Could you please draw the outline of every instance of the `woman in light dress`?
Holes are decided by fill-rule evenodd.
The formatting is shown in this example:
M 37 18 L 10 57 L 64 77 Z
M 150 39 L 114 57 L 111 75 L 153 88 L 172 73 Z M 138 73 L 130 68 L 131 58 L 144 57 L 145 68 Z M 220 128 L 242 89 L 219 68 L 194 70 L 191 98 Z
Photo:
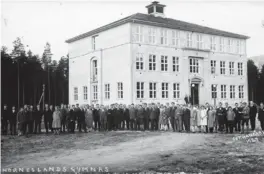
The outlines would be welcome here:
M 61 111 L 60 113 L 59 108 L 60 107 L 56 106 L 54 111 L 53 114 L 53 118 L 52 127 L 54 131 L 54 135 L 58 134 L 56 135 L 60 134 L 61 124 Z
M 208 116 L 207 118 L 207 111 L 205 107 L 203 106 L 201 106 L 201 124 L 200 122 L 202 132 L 206 132 L 207 120 Z
M 190 124 L 191 128 L 190 126 L 191 132 L 194 132 L 192 133 L 196 132 L 197 128 L 197 107 L 195 106 L 190 106 L 191 113 Z
M 93 126 L 93 113 L 92 109 L 88 104 L 86 107 L 85 115 L 85 119 L 86 125 L 88 129 L 88 132 L 91 132 L 93 129 L 92 130 Z

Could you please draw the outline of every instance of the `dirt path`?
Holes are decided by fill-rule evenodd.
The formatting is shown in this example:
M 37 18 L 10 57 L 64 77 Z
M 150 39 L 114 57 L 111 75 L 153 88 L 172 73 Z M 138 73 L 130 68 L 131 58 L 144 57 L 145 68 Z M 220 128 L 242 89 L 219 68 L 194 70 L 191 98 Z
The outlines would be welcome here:
M 126 169 L 127 171 L 136 169 L 141 166 L 145 166 L 147 164 L 152 164 L 160 162 L 158 156 L 162 154 L 163 155 L 167 153 L 169 154 L 173 154 L 187 146 L 204 143 L 204 136 L 200 134 L 169 133 L 168 132 L 164 133 L 160 133 L 159 135 L 148 137 L 139 137 L 135 139 L 130 140 L 126 142 L 121 142 L 114 146 L 103 146 L 86 150 L 82 149 L 72 149 L 67 151 L 63 150 L 59 150 L 56 154 L 46 153 L 47 154 L 40 153 L 28 154 L 24 155 L 23 159 L 17 162 L 7 166 L 8 167 L 17 167 L 21 166 L 26 167 L 53 166 L 69 166 L 106 166 L 114 170 L 121 170 Z

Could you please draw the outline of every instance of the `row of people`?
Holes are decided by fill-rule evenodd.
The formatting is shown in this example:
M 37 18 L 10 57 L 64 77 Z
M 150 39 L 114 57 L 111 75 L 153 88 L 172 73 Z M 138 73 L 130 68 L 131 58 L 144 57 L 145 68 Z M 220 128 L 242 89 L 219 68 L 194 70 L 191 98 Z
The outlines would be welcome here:
M 5 104 L 2 113 L 2 133 L 6 135 L 8 124 L 9 124 L 11 134 L 17 134 L 16 129 L 17 125 L 20 134 L 41 133 L 41 128 L 42 116 L 47 134 L 50 131 L 56 134 L 67 131 L 74 134 L 76 122 L 79 132 L 93 129 L 96 130 L 121 130 L 125 129 L 130 130 L 166 130 L 170 129 L 174 131 L 199 132 L 223 132 L 224 130 L 227 132 L 233 133 L 233 127 L 236 131 L 244 133 L 244 126 L 246 125 L 248 133 L 249 127 L 249 119 L 251 124 L 251 129 L 255 130 L 255 122 L 257 111 L 259 114 L 258 118 L 259 120 L 263 131 L 264 129 L 264 112 L 263 103 L 261 103 L 259 110 L 251 101 L 249 106 L 245 103 L 241 103 L 239 107 L 237 102 L 234 109 L 226 103 L 224 108 L 220 102 L 218 107 L 214 107 L 207 104 L 205 106 L 177 105 L 173 101 L 170 106 L 169 102 L 165 105 L 157 103 L 137 105 L 132 104 L 128 106 L 120 104 L 113 104 L 109 106 L 98 105 L 86 105 L 81 107 L 77 104 L 72 106 L 62 104 L 61 107 L 56 106 L 54 110 L 52 105 L 45 105 L 45 109 L 42 111 L 39 105 L 35 108 L 31 106 L 26 105 L 17 112 L 14 106 L 10 112 Z

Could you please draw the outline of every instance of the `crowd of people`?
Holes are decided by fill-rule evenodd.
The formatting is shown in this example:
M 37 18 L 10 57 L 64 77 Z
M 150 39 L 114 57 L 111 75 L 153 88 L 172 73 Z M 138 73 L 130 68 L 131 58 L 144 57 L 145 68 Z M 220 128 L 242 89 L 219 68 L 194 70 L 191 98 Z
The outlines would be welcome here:
M 183 105 L 176 104 L 173 102 L 165 105 L 158 103 L 131 105 L 127 106 L 123 104 L 113 104 L 109 106 L 99 105 L 100 104 L 79 106 L 79 104 L 73 105 L 63 105 L 54 107 L 46 104 L 43 110 L 38 104 L 36 107 L 25 105 L 18 110 L 13 106 L 10 110 L 6 104 L 2 110 L 1 116 L 2 126 L 2 135 L 7 135 L 9 131 L 11 135 L 41 134 L 42 119 L 44 122 L 46 134 L 50 133 L 59 134 L 62 132 L 75 133 L 76 128 L 78 132 L 102 131 L 129 130 L 146 131 L 144 130 L 157 131 L 159 130 L 164 131 L 171 130 L 177 132 L 197 132 L 212 133 L 216 132 L 223 133 L 232 133 L 235 131 L 241 133 L 249 133 L 249 121 L 251 130 L 255 130 L 256 118 L 258 116 L 262 130 L 264 130 L 264 107 L 262 102 L 258 108 L 252 101 L 249 104 L 245 103 L 236 103 L 233 109 L 227 102 L 223 107 L 221 101 L 217 107 L 207 104 L 202 106 L 193 106 L 189 104 Z

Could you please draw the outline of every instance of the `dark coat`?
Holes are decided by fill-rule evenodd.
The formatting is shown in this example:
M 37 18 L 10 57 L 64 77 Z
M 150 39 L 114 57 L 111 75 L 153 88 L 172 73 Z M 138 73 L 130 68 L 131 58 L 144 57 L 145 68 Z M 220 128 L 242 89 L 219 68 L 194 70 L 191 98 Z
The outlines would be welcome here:
M 37 122 L 41 122 L 43 114 L 44 113 L 40 110 L 37 110 L 37 108 L 34 112 L 34 120 Z
M 53 115 L 52 117 L 53 113 L 54 112 L 49 109 L 47 111 L 46 107 L 44 111 L 43 110 L 44 119 L 45 123 L 47 121 L 52 121 L 53 119 Z
M 174 118 L 175 111 L 177 107 L 171 107 L 170 110 L 170 118 Z
M 28 115 L 29 113 L 29 121 L 34 121 L 34 110 L 29 110 L 28 113 L 29 111 Z
M 129 110 L 130 109 L 125 108 L 124 111 L 124 120 L 129 120 L 130 119 Z
M 99 121 L 100 119 L 99 109 L 93 109 L 93 120 L 95 121 Z
M 61 114 L 61 119 L 62 121 L 66 120 L 67 114 L 67 110 L 64 108 L 60 110 Z
M 137 117 L 137 112 L 136 108 L 130 108 L 129 111 L 129 116 L 131 120 L 135 120 Z
M 10 111 L 7 109 L 8 110 L 4 110 L 2 107 L 1 120 L 7 121 L 9 119 L 10 115 Z
M 158 120 L 159 113 L 157 109 L 155 108 L 151 108 L 150 111 L 150 120 Z
M 30 115 L 28 110 L 24 110 L 23 113 L 24 111 L 24 118 L 25 122 L 31 121 L 30 120 Z
M 243 111 L 239 108 L 234 108 L 233 111 L 235 114 L 235 119 L 237 120 L 241 120 L 241 113 L 239 113 Z
M 250 111 L 249 109 L 249 114 L 250 118 L 256 118 L 257 110 L 257 108 L 254 104 L 251 108 L 251 106 L 249 107 Z
M 144 116 L 145 112 L 143 108 L 141 108 L 137 110 L 137 118 L 140 119 L 144 119 Z
M 264 121 L 264 108 L 260 109 L 262 108 L 259 108 L 258 117 L 259 121 Z
M 183 110 L 183 120 L 187 120 L 186 121 L 190 120 L 191 115 L 191 111 L 190 110 L 186 108 L 186 109 Z
M 17 121 L 17 112 L 15 109 L 14 111 L 12 110 L 10 115 L 9 120 L 11 123 L 16 123 Z
M 72 109 L 69 110 L 68 121 L 75 121 L 76 119 L 76 115 L 74 110 Z
M 222 122 L 226 120 L 226 109 L 224 108 L 217 108 L 216 113 L 217 119 L 218 117 L 218 122 L 222 123 Z
M 24 123 L 25 121 L 25 112 L 23 111 L 19 111 L 17 114 L 17 122 L 20 123 Z
M 85 120 L 85 112 L 79 108 L 76 108 L 75 111 L 76 118 L 78 122 L 86 121 Z

